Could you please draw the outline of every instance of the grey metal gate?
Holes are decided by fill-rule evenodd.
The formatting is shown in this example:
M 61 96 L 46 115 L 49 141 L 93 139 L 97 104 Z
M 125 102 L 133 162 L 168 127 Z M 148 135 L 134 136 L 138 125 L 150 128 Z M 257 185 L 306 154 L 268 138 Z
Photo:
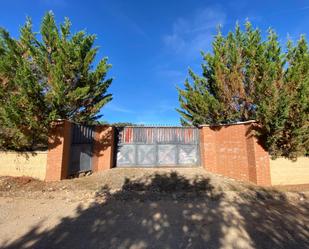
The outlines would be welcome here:
M 70 162 L 69 167 L 69 174 L 73 174 L 92 170 L 92 151 L 93 147 L 94 127 L 92 126 L 88 126 L 73 124 L 71 138 Z
M 197 128 L 189 127 L 126 127 L 122 128 L 118 128 L 117 166 L 126 167 L 138 166 L 141 167 L 166 166 L 194 166 L 199 165 L 199 131 Z

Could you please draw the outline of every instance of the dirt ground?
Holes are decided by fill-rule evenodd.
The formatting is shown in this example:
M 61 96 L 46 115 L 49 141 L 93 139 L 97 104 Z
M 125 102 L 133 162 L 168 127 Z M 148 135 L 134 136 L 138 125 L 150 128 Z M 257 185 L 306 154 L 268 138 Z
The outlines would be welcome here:
M 59 248 L 205 248 L 309 248 L 309 186 L 297 187 L 263 188 L 231 180 L 220 176 L 209 174 L 199 168 L 190 169 L 115 169 L 85 177 L 52 183 L 47 183 L 27 178 L 0 177 L 0 249 L 19 248 L 36 248 L 40 249 Z

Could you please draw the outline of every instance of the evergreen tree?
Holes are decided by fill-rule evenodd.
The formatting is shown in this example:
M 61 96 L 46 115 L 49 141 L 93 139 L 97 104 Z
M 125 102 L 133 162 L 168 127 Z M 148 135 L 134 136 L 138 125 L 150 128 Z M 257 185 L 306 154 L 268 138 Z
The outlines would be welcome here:
M 284 154 L 290 154 L 294 159 L 298 156 L 303 155 L 309 152 L 309 56 L 308 45 L 303 35 L 294 48 L 290 41 L 288 45 L 287 59 L 289 66 L 287 69 L 285 76 L 285 82 L 290 102 L 287 120 L 285 124 L 285 129 L 283 135 L 283 143 Z
M 178 110 L 182 116 L 182 123 L 196 125 L 206 123 L 210 124 L 219 123 L 227 123 L 246 120 L 255 118 L 254 94 L 255 92 L 255 82 L 260 81 L 262 72 L 260 66 L 264 49 L 264 45 L 261 41 L 261 35 L 259 30 L 253 30 L 251 23 L 246 23 L 246 32 L 242 32 L 238 24 L 234 33 L 230 31 L 226 38 L 219 32 L 215 38 L 213 44 L 213 53 L 206 54 L 202 53 L 204 61 L 202 65 L 203 71 L 203 77 L 198 76 L 189 69 L 189 74 L 193 81 L 192 85 L 187 78 L 185 85 L 185 90 L 178 89 L 179 93 L 180 107 Z
M 269 30 L 268 40 L 264 44 L 264 48 L 261 66 L 260 70 L 262 71 L 261 80 L 255 83 L 256 87 L 255 103 L 256 109 L 256 120 L 258 120 L 260 124 L 260 129 L 258 130 L 258 134 L 268 150 L 273 157 L 283 155 L 282 144 L 282 138 L 285 127 L 285 123 L 287 119 L 289 107 L 289 97 L 284 84 L 284 71 L 285 59 L 282 54 L 277 35 L 271 30 Z
M 39 37 L 32 29 L 31 19 L 27 20 L 25 25 L 20 30 L 20 39 L 13 39 L 5 29 L 0 28 L 0 147 L 10 149 L 31 149 L 39 145 L 46 144 L 47 138 L 47 131 L 52 120 L 59 119 L 67 119 L 80 123 L 92 123 L 100 117 L 99 112 L 102 107 L 113 98 L 106 92 L 111 83 L 112 79 L 105 79 L 110 66 L 105 58 L 99 61 L 96 67 L 93 66 L 94 60 L 99 48 L 94 47 L 95 35 L 87 35 L 83 30 L 74 34 L 70 33 L 71 24 L 68 19 L 58 27 L 55 22 L 54 14 L 50 12 L 43 17 Z
M 295 46 L 289 41 L 287 52 L 283 53 L 274 30 L 269 30 L 267 39 L 263 41 L 259 30 L 252 27 L 251 23 L 247 22 L 243 32 L 237 24 L 234 32 L 229 32 L 225 38 L 219 30 L 214 40 L 212 53 L 206 54 L 202 53 L 204 62 L 202 65 L 203 75 L 199 76 L 190 70 L 188 71 L 192 81 L 186 80 L 184 89 L 178 89 L 179 94 L 181 121 L 184 125 L 216 124 L 250 120 L 255 119 L 259 124 L 257 134 L 273 157 L 284 156 L 294 159 L 298 156 L 308 153 L 309 143 L 309 111 L 308 107 L 309 103 L 309 81 L 308 60 L 309 56 L 307 42 L 303 36 Z

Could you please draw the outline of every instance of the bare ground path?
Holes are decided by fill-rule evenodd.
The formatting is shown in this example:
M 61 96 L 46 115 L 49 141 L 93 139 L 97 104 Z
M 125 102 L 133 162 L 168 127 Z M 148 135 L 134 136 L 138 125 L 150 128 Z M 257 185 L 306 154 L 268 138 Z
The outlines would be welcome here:
M 58 248 L 219 248 L 309 248 L 309 192 L 289 192 L 271 188 L 266 189 L 240 183 L 218 176 L 205 173 L 201 168 L 173 170 L 167 169 L 116 169 L 86 177 L 54 183 L 46 183 L 25 178 L 0 178 L 0 248 L 38 248 L 43 249 Z

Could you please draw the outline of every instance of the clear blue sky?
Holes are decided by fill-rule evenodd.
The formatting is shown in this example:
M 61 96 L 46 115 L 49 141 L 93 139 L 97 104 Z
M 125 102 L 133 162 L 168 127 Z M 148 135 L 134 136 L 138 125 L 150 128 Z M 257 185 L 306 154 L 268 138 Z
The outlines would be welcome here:
M 188 66 L 199 73 L 201 61 L 200 50 L 209 51 L 211 46 L 211 40 L 216 31 L 216 26 L 221 23 L 224 33 L 233 28 L 236 21 L 243 23 L 247 18 L 255 25 L 266 31 L 268 27 L 273 27 L 278 33 L 282 43 L 286 42 L 287 34 L 296 41 L 300 34 L 307 34 L 309 30 L 309 1 L 302 0 L 280 1 L 247 1 L 235 0 L 231 1 L 181 0 L 104 0 L 97 1 L 69 0 L 2 0 L 0 11 L 0 26 L 5 27 L 13 36 L 17 36 L 19 27 L 25 22 L 26 16 L 30 16 L 34 24 L 34 30 L 38 31 L 40 21 L 45 12 L 51 10 L 55 13 L 58 23 L 63 21 L 64 17 L 69 17 L 73 25 L 73 32 L 84 28 L 90 33 L 97 33 L 96 45 L 100 47 L 99 57 L 108 56 L 110 64 L 114 65 L 108 76 L 115 78 L 110 90 L 114 97 L 113 101 L 102 109 L 103 119 L 110 122 L 130 122 L 152 124 L 178 124 L 179 116 L 175 109 L 178 105 L 178 97 L 175 87 L 181 86 L 187 75 Z

